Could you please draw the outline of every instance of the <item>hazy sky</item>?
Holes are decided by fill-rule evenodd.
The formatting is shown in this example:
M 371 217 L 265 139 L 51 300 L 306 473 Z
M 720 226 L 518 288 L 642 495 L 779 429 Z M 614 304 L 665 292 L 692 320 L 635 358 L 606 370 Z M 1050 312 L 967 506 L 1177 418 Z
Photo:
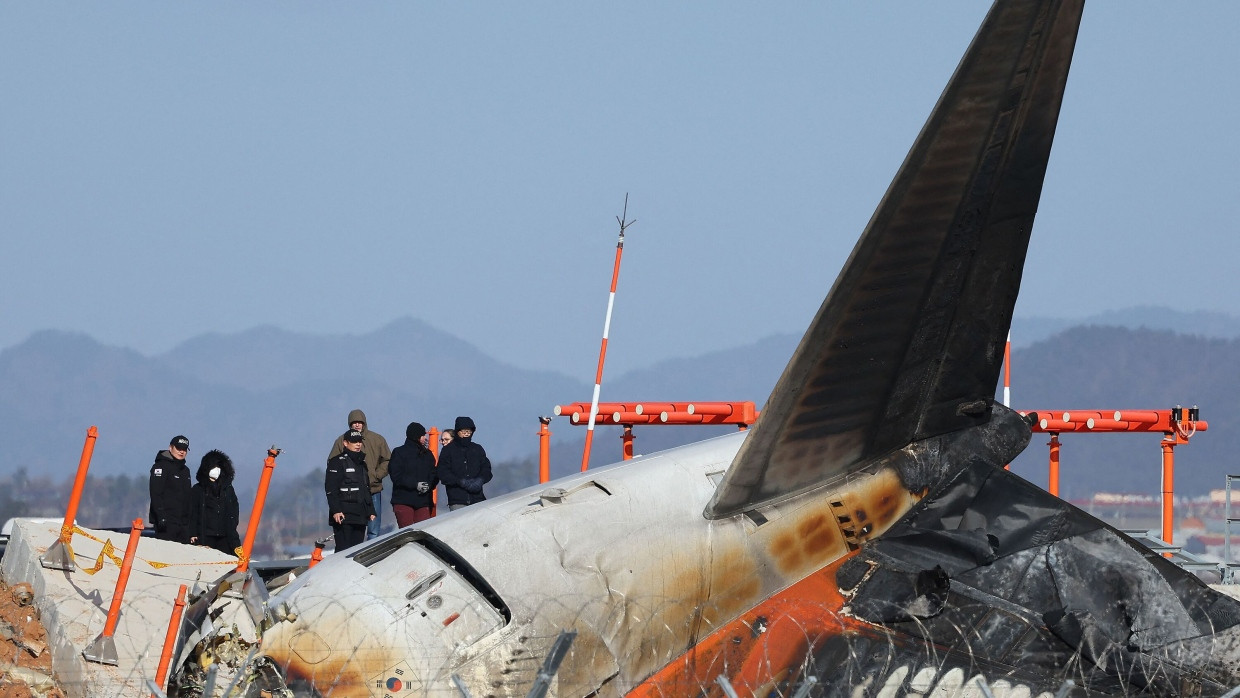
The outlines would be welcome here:
M 612 2 L 493 2 L 318 3 L 302 2 L 110 3 L 7 2 L 0 4 L 0 202 L 5 268 L 0 280 L 0 348 L 45 328 L 82 330 L 105 342 L 157 354 L 202 331 L 231 332 L 263 324 L 310 332 L 368 332 L 404 315 L 420 317 L 511 363 L 593 379 L 620 214 L 626 191 L 631 219 L 612 328 L 608 372 L 736 345 L 776 332 L 800 332 L 806 327 L 985 13 L 986 2 Z M 1090 1 L 1085 12 L 1017 314 L 1079 316 L 1142 303 L 1233 312 L 1238 286 L 1240 179 L 1238 2 Z

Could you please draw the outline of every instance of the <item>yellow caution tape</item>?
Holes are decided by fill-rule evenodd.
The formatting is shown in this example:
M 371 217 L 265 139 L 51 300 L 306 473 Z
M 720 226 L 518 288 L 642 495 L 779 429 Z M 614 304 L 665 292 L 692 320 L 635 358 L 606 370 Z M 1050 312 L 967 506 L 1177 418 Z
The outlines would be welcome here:
M 102 570 L 105 558 L 109 559 L 119 567 L 123 565 L 123 559 L 115 554 L 115 547 L 110 539 L 100 539 L 74 524 L 73 533 L 103 544 L 103 548 L 100 553 L 92 568 L 82 570 L 88 574 L 92 575 Z M 142 558 L 135 558 L 143 561 L 155 569 L 161 569 L 172 566 L 189 566 L 222 565 L 234 566 L 238 563 L 231 561 L 171 563 L 149 560 Z M 237 547 L 236 551 L 239 558 L 242 550 Z
M 120 567 L 122 560 L 114 552 L 114 547 L 111 541 L 106 540 L 95 564 L 92 568 L 82 570 L 91 576 L 103 569 L 105 556 Z

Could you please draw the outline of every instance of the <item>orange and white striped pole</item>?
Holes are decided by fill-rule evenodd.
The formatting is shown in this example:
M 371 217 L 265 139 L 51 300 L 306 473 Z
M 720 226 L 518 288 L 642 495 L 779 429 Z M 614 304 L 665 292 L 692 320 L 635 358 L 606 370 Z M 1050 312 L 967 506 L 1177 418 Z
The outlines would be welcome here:
M 622 216 L 618 218 L 620 229 L 615 258 L 603 333 L 589 418 L 581 466 L 581 471 L 585 472 L 588 467 L 601 388 L 601 383 L 608 340 L 609 331 L 623 250 L 625 230 L 632 222 L 626 220 L 627 212 L 627 193 Z
M 1004 374 L 1003 405 L 1010 408 L 1010 387 L 1011 345 L 1010 330 L 1008 330 L 1004 352 Z M 1052 447 L 1053 451 L 1052 459 L 1056 459 L 1056 473 L 1057 471 L 1057 461 L 1058 445 Z M 1010 464 L 1005 464 L 1004 469 L 1010 471 Z M 1056 481 L 1056 489 L 1052 493 L 1058 495 Z M 1056 437 L 1052 435 L 1052 441 L 1057 441 Z
M 1004 374 L 1003 405 L 1010 408 L 1010 382 L 1011 352 L 1011 346 L 1010 329 L 1005 343 L 1004 356 Z

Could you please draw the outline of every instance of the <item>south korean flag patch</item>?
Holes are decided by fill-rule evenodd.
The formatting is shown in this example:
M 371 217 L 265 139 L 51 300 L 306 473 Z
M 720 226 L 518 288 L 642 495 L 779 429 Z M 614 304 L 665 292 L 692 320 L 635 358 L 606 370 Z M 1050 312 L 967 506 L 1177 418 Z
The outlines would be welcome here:
M 413 694 L 422 688 L 421 683 L 413 673 L 407 661 L 403 661 L 370 679 L 369 686 L 371 695 L 377 698 L 399 698 Z

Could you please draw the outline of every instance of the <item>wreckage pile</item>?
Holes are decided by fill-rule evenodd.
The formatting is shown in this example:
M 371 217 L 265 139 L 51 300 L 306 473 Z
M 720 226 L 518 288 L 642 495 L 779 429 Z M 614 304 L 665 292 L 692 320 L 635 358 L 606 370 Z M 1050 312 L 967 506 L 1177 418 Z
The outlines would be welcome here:
M 52 660 L 47 648 L 47 635 L 34 604 L 34 594 L 29 584 L 19 584 L 12 588 L 0 582 L 0 698 L 64 698 L 64 694 L 55 684 L 52 678 Z

